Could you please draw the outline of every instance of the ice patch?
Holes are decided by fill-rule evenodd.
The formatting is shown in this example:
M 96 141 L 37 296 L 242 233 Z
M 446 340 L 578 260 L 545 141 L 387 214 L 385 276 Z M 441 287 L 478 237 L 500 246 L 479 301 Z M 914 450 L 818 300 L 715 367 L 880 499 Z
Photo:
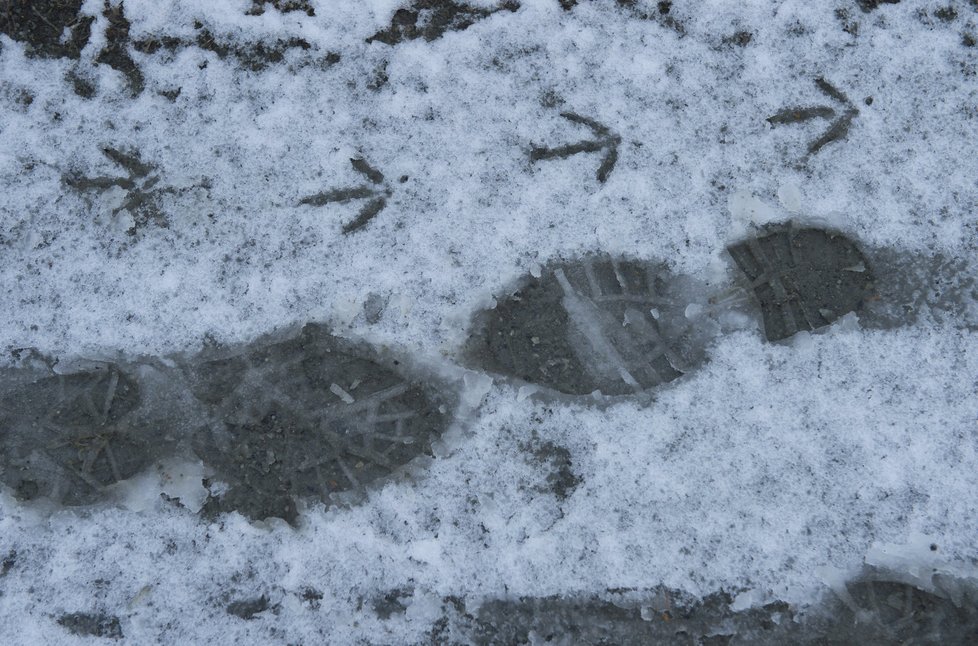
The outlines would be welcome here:
M 802 201 L 802 197 L 801 192 L 798 186 L 790 182 L 782 184 L 779 188 L 777 193 L 779 202 L 788 212 L 795 213 L 801 211 Z

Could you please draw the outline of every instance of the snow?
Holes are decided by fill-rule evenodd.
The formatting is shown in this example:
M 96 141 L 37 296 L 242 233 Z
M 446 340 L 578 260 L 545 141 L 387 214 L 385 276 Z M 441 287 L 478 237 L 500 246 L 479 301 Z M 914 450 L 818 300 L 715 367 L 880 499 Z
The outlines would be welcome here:
M 978 465 L 978 341 L 975 328 L 953 320 L 888 330 L 863 330 L 851 315 L 823 332 L 769 345 L 755 328 L 717 338 L 703 367 L 658 391 L 653 402 L 560 398 L 457 366 L 472 317 L 523 275 L 537 275 L 550 260 L 593 251 L 668 262 L 675 272 L 713 279 L 729 270 L 723 248 L 762 223 L 792 219 L 837 227 L 865 246 L 966 259 L 973 274 L 978 246 L 977 49 L 961 43 L 978 19 L 965 2 L 952 22 L 932 18 L 936 3 L 903 1 L 865 14 L 850 2 L 673 3 L 667 22 L 650 1 L 629 8 L 598 0 L 563 11 L 556 0 L 529 0 L 432 41 L 364 42 L 391 22 L 395 0 L 349 3 L 314 0 L 315 17 L 298 12 L 246 16 L 247 0 L 126 2 L 132 38 L 196 38 L 198 20 L 221 42 L 247 44 L 299 37 L 311 44 L 256 72 L 196 46 L 132 54 L 147 83 L 134 99 L 121 73 L 93 61 L 105 42 L 101 0 L 86 0 L 82 12 L 97 17 L 80 61 L 29 58 L 22 44 L 0 34 L 0 332 L 0 348 L 33 348 L 64 363 L 196 352 L 210 339 L 234 345 L 306 321 L 326 322 L 340 335 L 391 348 L 451 381 L 466 409 L 416 477 L 377 488 L 363 503 L 347 507 L 303 506 L 299 528 L 230 515 L 210 523 L 159 498 L 159 491 L 201 507 L 200 464 L 168 464 L 131 485 L 128 507 L 56 510 L 0 493 L 0 557 L 15 550 L 17 563 L 0 581 L 0 643 L 78 643 L 53 618 L 76 611 L 117 615 L 132 642 L 424 642 L 448 594 L 471 600 L 667 587 L 698 595 L 729 589 L 740 608 L 777 599 L 804 605 L 825 592 L 827 570 L 853 576 L 866 562 L 912 573 L 923 566 L 975 578 Z M 63 176 L 126 177 L 102 149 L 133 151 L 154 168 L 165 227 L 117 212 L 126 191 L 71 191 Z M 832 104 L 813 82 L 820 76 L 844 91 L 859 111 L 846 138 L 806 156 L 807 145 L 829 125 L 822 120 L 773 127 L 764 119 L 787 107 Z M 560 117 L 562 110 L 586 115 L 621 137 L 618 162 L 605 183 L 596 178 L 600 153 L 529 162 L 531 146 L 558 146 L 592 137 L 589 129 Z M 345 235 L 362 202 L 299 205 L 307 195 L 364 184 L 351 157 L 380 170 L 391 193 L 385 208 L 361 230 Z M 577 484 L 563 500 L 547 487 L 548 468 L 527 447 L 545 441 L 568 450 Z M 405 612 L 383 621 L 363 607 L 394 588 L 414 591 Z M 265 595 L 273 608 L 246 622 L 224 611 L 229 602 Z M 77 68 L 98 87 L 91 100 L 76 95 L 64 76 Z M 857 37 L 842 29 L 839 6 L 859 25 Z M 317 609 L 302 594 L 311 587 L 324 595 Z M 368 301 L 387 303 L 378 316 L 363 313 Z M 728 41 L 740 30 L 752 34 L 744 47 Z M 355 394 L 334 383 L 336 397 L 352 402 Z

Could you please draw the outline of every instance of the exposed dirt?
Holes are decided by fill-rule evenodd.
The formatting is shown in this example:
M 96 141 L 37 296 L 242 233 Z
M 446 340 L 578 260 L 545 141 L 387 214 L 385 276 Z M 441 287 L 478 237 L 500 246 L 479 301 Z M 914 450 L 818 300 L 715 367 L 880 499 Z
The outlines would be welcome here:
M 145 83 L 142 73 L 128 52 L 130 24 L 125 15 L 124 3 L 113 6 L 106 0 L 103 16 L 108 19 L 108 26 L 105 33 L 107 42 L 96 58 L 96 62 L 106 64 L 123 74 L 127 81 L 131 94 L 137 96 L 142 93 Z
M 316 15 L 313 7 L 308 0 L 253 0 L 252 6 L 247 12 L 248 15 L 258 16 L 265 13 L 267 6 L 271 5 L 276 10 L 282 13 L 287 13 L 295 11 L 302 11 L 311 17 Z
M 501 11 L 516 12 L 519 8 L 519 3 L 511 0 L 505 2 L 493 9 L 472 6 L 452 0 L 417 0 L 408 8 L 401 8 L 396 11 L 388 28 L 378 32 L 366 40 L 370 43 L 375 41 L 391 45 L 412 40 L 423 39 L 429 42 L 439 38 L 449 31 L 463 31 L 479 21 Z
M 154 54 L 162 50 L 171 52 L 188 47 L 197 47 L 214 53 L 221 59 L 235 59 L 242 68 L 253 72 L 259 72 L 272 65 L 282 63 L 290 50 L 310 51 L 313 46 L 303 38 L 297 37 L 276 40 L 272 43 L 259 42 L 249 43 L 233 42 L 222 39 L 198 23 L 198 33 L 195 39 L 184 39 L 168 36 L 151 37 L 133 42 L 133 50 L 146 54 Z M 328 52 L 319 60 L 319 64 L 325 68 L 335 65 L 341 59 L 339 54 Z
M 13 39 L 27 44 L 26 50 L 29 56 L 78 59 L 82 50 L 87 44 L 91 34 L 92 16 L 80 16 L 79 12 L 84 0 L 48 0 L 44 2 L 33 0 L 0 0 L 0 31 L 6 34 Z M 61 39 L 66 29 L 70 35 L 67 39 Z
M 255 616 L 269 609 L 269 599 L 263 595 L 257 598 L 234 601 L 227 606 L 226 610 L 228 614 L 233 615 L 245 620 L 250 620 L 255 618 Z
M 63 615 L 58 619 L 58 623 L 71 633 L 75 635 L 115 639 L 123 639 L 124 637 L 118 617 L 102 614 L 73 613 Z

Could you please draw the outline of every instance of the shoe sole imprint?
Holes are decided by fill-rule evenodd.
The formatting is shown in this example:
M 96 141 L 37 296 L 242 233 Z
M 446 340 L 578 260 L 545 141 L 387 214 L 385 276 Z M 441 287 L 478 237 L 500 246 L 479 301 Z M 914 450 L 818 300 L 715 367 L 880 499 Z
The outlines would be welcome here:
M 966 258 L 950 258 L 940 253 L 913 253 L 890 248 L 864 249 L 842 234 L 825 229 L 795 228 L 790 224 L 782 224 L 760 236 L 733 244 L 728 251 L 754 294 L 761 311 L 766 339 L 773 341 L 788 338 L 799 331 L 816 330 L 829 325 L 848 312 L 857 312 L 861 328 L 890 329 L 915 324 L 922 316 L 937 323 L 978 331 L 978 276 Z
M 398 370 L 381 365 L 370 352 L 333 337 L 322 326 L 306 325 L 296 337 L 259 346 L 252 345 L 231 355 L 197 363 L 191 370 L 191 390 L 208 408 L 207 423 L 193 438 L 194 451 L 232 487 L 222 498 L 213 500 L 209 511 L 223 511 L 235 508 L 252 517 L 277 516 L 295 522 L 293 498 L 317 498 L 328 502 L 335 494 L 352 490 L 360 493 L 371 483 L 388 477 L 419 456 L 431 454 L 431 445 L 451 422 L 442 398 L 427 387 L 404 378 Z
M 544 267 L 539 277 L 527 277 L 491 310 L 479 314 L 464 354 L 468 361 L 487 370 L 544 386 L 564 394 L 583 395 L 598 391 L 607 396 L 633 395 L 672 381 L 703 359 L 697 331 L 685 315 L 689 294 L 703 291 L 703 286 L 689 279 L 679 280 L 661 265 L 595 254 L 576 260 L 553 262 Z
M 491 371 L 572 395 L 583 395 L 598 391 L 607 396 L 635 395 L 669 382 L 703 362 L 708 345 L 726 325 L 711 316 L 739 306 L 735 299 L 719 302 L 707 296 L 706 282 L 672 274 L 661 265 L 600 255 L 550 263 L 537 278 L 524 278 L 517 289 L 498 302 L 494 310 L 479 314 L 464 354 L 469 362 Z M 771 227 L 754 237 L 731 244 L 727 250 L 752 297 L 768 342 L 786 339 L 799 332 L 821 329 L 849 312 L 859 311 L 876 292 L 875 275 L 866 257 L 856 244 L 841 234 L 819 228 L 797 228 L 789 223 Z
M 280 516 L 295 521 L 295 497 L 331 498 L 337 492 L 362 491 L 370 482 L 387 477 L 426 452 L 448 424 L 442 397 L 370 358 L 373 353 L 331 336 L 324 327 L 310 324 L 290 340 L 265 338 L 219 356 L 213 351 L 186 360 L 184 374 L 163 374 L 196 397 L 207 423 L 191 440 L 195 452 L 233 487 L 222 497 L 212 499 L 208 511 L 239 510 L 252 517 Z M 481 316 L 465 351 L 470 359 L 485 369 L 569 394 L 635 395 L 672 381 L 705 359 L 705 349 L 720 329 L 703 316 L 686 316 L 688 304 L 704 299 L 706 284 L 668 272 L 662 265 L 593 254 L 582 259 L 553 262 Z M 889 328 L 914 321 L 917 308 L 964 318 L 978 311 L 975 281 L 959 264 L 936 256 L 915 259 L 882 249 L 873 255 L 884 273 L 883 303 L 868 296 L 878 290 L 867 256 L 846 236 L 821 229 L 793 228 L 789 223 L 727 248 L 758 303 L 767 339 L 773 341 L 828 325 L 847 312 L 858 310 L 867 327 Z M 67 505 L 89 504 L 104 496 L 107 488 L 138 473 L 160 456 L 165 442 L 132 418 L 143 400 L 138 380 L 113 363 L 98 371 L 43 377 L 0 396 L 3 450 L 0 456 L 0 479 L 24 499 L 47 497 Z M 893 308 L 915 310 L 901 317 Z
M 102 370 L 72 374 L 48 376 L 17 388 L 0 399 L 0 426 L 3 430 L 4 449 L 0 455 L 0 480 L 12 488 L 18 497 L 28 500 L 38 497 L 46 497 L 66 505 L 85 505 L 104 497 L 106 488 L 135 475 L 150 462 L 151 440 L 127 426 L 127 420 L 142 400 L 137 381 L 111 363 Z
M 852 241 L 840 234 L 821 229 L 807 228 L 796 229 L 782 224 L 774 231 L 729 245 L 727 251 L 746 278 L 760 308 L 765 336 L 769 342 L 788 338 L 800 331 L 813 331 L 828 325 L 847 313 L 859 310 L 865 301 L 875 293 L 875 279 L 866 257 Z
M 181 446 L 194 453 L 231 489 L 209 500 L 204 513 L 238 510 L 252 518 L 280 517 L 294 523 L 297 516 L 295 498 L 313 497 L 328 501 L 336 493 L 361 492 L 373 482 L 389 477 L 420 455 L 431 453 L 431 445 L 451 423 L 450 397 L 434 393 L 435 387 L 405 378 L 398 366 L 384 366 L 375 352 L 334 337 L 322 326 L 308 325 L 290 338 L 267 338 L 221 353 L 211 350 L 177 362 L 177 369 L 154 364 L 156 385 L 135 364 L 122 367 L 112 363 L 100 370 L 44 377 L 15 387 L 0 398 L 0 480 L 23 499 L 47 498 L 65 505 L 89 505 L 109 497 L 107 487 L 132 477 Z M 176 398 L 148 404 L 140 388 L 171 388 Z M 179 400 L 180 392 L 191 399 Z

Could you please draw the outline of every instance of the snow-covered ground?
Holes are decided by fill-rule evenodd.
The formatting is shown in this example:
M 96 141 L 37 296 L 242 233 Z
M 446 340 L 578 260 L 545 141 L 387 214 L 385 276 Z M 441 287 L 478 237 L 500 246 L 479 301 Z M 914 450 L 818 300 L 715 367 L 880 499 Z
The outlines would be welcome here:
M 768 222 L 822 223 L 871 248 L 959 260 L 972 277 L 978 265 L 978 10 L 970 2 L 692 2 L 523 0 L 517 5 L 471 0 L 444 33 L 392 39 L 397 0 L 307 3 L 313 14 L 242 0 L 127 0 L 128 38 L 109 23 L 120 3 L 85 0 L 80 14 L 95 18 L 79 58 L 35 57 L 22 42 L 0 34 L 0 365 L 11 368 L 24 347 L 63 362 L 193 354 L 208 344 L 238 344 L 305 321 L 325 322 L 339 336 L 390 349 L 458 394 L 464 408 L 417 477 L 389 482 L 352 507 L 307 504 L 297 525 L 253 523 L 234 513 L 211 523 L 156 497 L 137 505 L 54 510 L 0 492 L 0 556 L 13 555 L 0 578 L 0 644 L 64 642 L 72 637 L 56 619 L 73 612 L 112 615 L 132 643 L 230 641 L 288 643 L 426 643 L 450 596 L 467 601 L 669 588 L 696 596 L 727 590 L 744 606 L 780 601 L 803 607 L 868 564 L 974 578 L 978 564 L 978 332 L 973 315 L 918 316 L 906 327 L 866 330 L 852 314 L 823 332 L 772 344 L 754 327 L 718 337 L 704 366 L 660 389 L 652 400 L 532 397 L 521 385 L 488 376 L 461 359 L 473 317 L 520 278 L 554 259 L 595 252 L 668 263 L 671 271 L 719 283 L 731 268 L 724 247 Z M 773 125 L 766 119 L 788 108 L 831 107 L 810 120 Z M 533 152 L 594 139 L 601 150 L 550 159 Z M 412 591 L 400 612 L 376 613 L 371 604 L 394 589 Z M 228 612 L 228 603 L 265 596 L 268 608 L 247 620 Z M 114 37 L 139 74 L 103 62 Z M 849 132 L 813 151 L 811 143 L 845 116 Z M 155 493 L 176 477 L 166 469 L 142 483 Z M 598 169 L 611 146 L 618 151 L 613 168 Z M 560 447 L 561 464 L 533 457 Z M 554 470 L 569 470 L 557 495 Z

